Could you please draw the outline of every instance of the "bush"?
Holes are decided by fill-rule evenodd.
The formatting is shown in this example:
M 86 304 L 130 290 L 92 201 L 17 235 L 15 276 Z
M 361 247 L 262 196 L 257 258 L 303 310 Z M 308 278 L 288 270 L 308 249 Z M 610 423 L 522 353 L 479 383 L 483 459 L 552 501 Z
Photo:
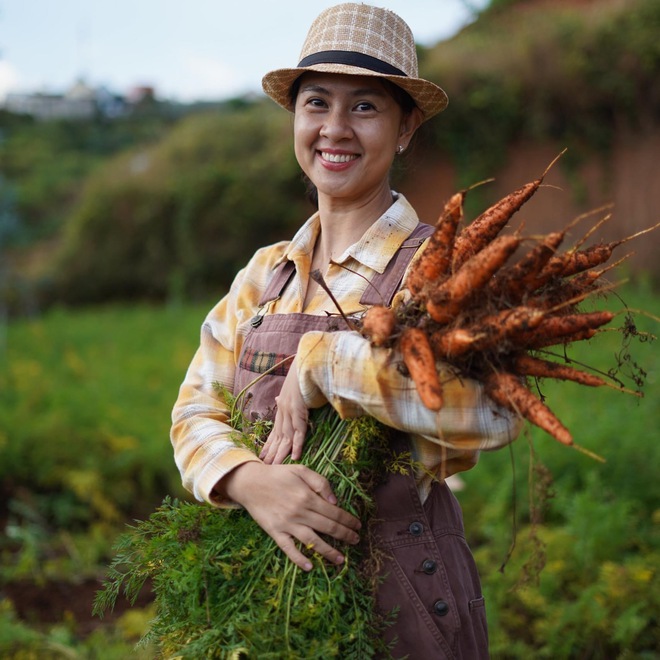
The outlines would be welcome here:
M 90 302 L 110 299 L 143 297 L 177 299 L 226 286 L 258 246 L 290 237 L 310 212 L 303 200 L 303 187 L 291 145 L 290 119 L 282 111 L 261 104 L 235 112 L 198 114 L 183 121 L 167 138 L 154 146 L 124 153 L 103 167 L 87 183 L 80 205 L 69 224 L 54 271 L 54 297 L 68 302 Z

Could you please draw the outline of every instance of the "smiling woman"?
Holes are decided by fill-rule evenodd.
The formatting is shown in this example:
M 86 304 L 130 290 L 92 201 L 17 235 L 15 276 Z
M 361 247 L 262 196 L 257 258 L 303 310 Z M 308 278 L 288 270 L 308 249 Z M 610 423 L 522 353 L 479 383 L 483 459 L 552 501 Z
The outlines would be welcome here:
M 405 150 L 420 124 L 446 108 L 448 98 L 440 87 L 419 77 L 414 37 L 406 23 L 394 12 L 362 4 L 345 3 L 325 10 L 312 24 L 296 67 L 271 71 L 262 79 L 265 92 L 294 115 L 293 130 L 296 159 L 318 194 L 318 210 L 290 240 L 260 249 L 237 276 L 228 295 L 210 312 L 202 327 L 201 344 L 190 366 L 173 411 L 172 443 L 185 486 L 199 499 L 218 507 L 243 507 L 300 569 L 312 571 L 309 548 L 332 564 L 341 565 L 345 559 L 335 542 L 356 544 L 367 535 L 382 568 L 375 599 L 382 615 L 398 610 L 395 623 L 386 630 L 395 656 L 479 659 L 488 656 L 484 603 L 474 562 L 465 541 L 460 509 L 444 478 L 475 465 L 480 447 L 496 448 L 512 441 L 519 426 L 509 415 L 486 398 L 478 382 L 451 377 L 444 385 L 442 411 L 428 410 L 400 364 L 402 360 L 396 349 L 377 347 L 338 319 L 337 306 L 358 323 L 375 300 L 392 305 L 409 266 L 433 228 L 421 224 L 406 198 L 390 188 L 389 175 L 395 156 Z M 412 456 L 416 468 L 391 476 L 382 465 L 382 482 L 373 493 L 377 509 L 373 520 L 360 520 L 339 507 L 329 481 L 306 466 L 283 461 L 300 459 L 307 432 L 309 410 L 331 405 L 342 418 L 367 415 L 393 430 L 392 452 Z M 230 412 L 217 385 L 236 394 L 248 390 L 247 416 L 272 422 L 272 429 L 264 443 L 253 451 L 234 441 Z

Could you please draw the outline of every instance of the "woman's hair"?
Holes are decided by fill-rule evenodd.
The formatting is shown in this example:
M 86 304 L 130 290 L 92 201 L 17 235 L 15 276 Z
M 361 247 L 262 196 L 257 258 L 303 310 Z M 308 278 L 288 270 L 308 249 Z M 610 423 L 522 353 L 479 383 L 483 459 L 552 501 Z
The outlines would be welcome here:
M 380 79 L 385 88 L 401 109 L 405 116 L 409 115 L 417 106 L 411 95 L 402 88 L 386 79 Z M 318 191 L 316 187 L 303 172 L 302 178 L 306 186 L 306 195 L 308 200 L 314 207 L 318 209 Z M 299 92 L 302 76 L 300 76 L 292 84 L 289 94 L 292 104 L 295 107 L 297 96 Z

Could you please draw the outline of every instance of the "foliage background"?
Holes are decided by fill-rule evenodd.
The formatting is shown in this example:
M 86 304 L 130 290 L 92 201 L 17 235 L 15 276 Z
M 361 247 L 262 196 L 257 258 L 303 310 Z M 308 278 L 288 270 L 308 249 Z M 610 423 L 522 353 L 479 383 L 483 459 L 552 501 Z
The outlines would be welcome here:
M 170 408 L 196 343 L 203 316 L 257 246 L 290 236 L 310 210 L 290 145 L 290 118 L 267 102 L 239 99 L 206 110 L 174 108 L 160 102 L 118 121 L 36 123 L 29 118 L 0 113 L 0 525 L 0 651 L 3 657 L 151 657 L 149 650 L 132 650 L 150 615 L 148 607 L 123 610 L 104 622 L 90 620 L 92 596 L 110 558 L 112 542 L 130 519 L 146 517 L 165 495 L 184 497 L 167 440 Z M 608 459 L 600 465 L 532 430 L 508 451 L 484 455 L 478 467 L 465 475 L 466 489 L 459 493 L 472 546 L 483 574 L 494 658 L 652 658 L 660 654 L 658 589 L 660 498 L 657 476 L 660 384 L 657 344 L 634 342 L 630 354 L 647 372 L 644 400 L 614 392 L 545 384 L 542 391 L 582 444 Z M 497 1 L 455 38 L 419 53 L 423 75 L 442 82 L 453 102 L 442 121 L 426 128 L 416 147 L 422 160 L 432 153 L 450 165 L 449 176 L 429 191 L 437 198 L 497 172 L 516 148 L 548 142 L 571 148 L 561 164 L 577 202 L 588 203 L 579 168 L 588 160 L 608 163 L 617 136 L 633 134 L 644 140 L 657 135 L 660 112 L 660 4 L 654 0 L 559 2 Z M 658 261 L 652 268 L 630 269 L 631 281 L 620 295 L 631 307 L 658 312 Z M 622 338 L 614 332 L 582 348 L 576 358 L 607 370 L 616 360 Z M 397 188 L 414 187 L 420 171 L 406 163 L 394 174 Z M 489 201 L 485 186 L 468 201 L 476 209 Z M 639 328 L 657 334 L 657 324 L 638 315 Z M 515 536 L 515 546 L 503 573 L 499 571 Z M 641 200 L 652 193 L 642 188 L 630 192 Z

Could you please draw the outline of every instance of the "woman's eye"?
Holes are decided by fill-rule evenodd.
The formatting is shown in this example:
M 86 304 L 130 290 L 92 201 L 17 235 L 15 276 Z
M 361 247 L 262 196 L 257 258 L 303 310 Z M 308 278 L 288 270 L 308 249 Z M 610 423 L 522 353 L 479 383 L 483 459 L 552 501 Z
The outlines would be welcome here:
M 374 110 L 374 107 L 372 103 L 368 102 L 361 102 L 356 105 L 356 109 L 361 112 L 365 112 L 369 111 Z
M 321 108 L 325 107 L 325 103 L 322 99 L 314 97 L 307 100 L 307 105 L 317 108 Z

